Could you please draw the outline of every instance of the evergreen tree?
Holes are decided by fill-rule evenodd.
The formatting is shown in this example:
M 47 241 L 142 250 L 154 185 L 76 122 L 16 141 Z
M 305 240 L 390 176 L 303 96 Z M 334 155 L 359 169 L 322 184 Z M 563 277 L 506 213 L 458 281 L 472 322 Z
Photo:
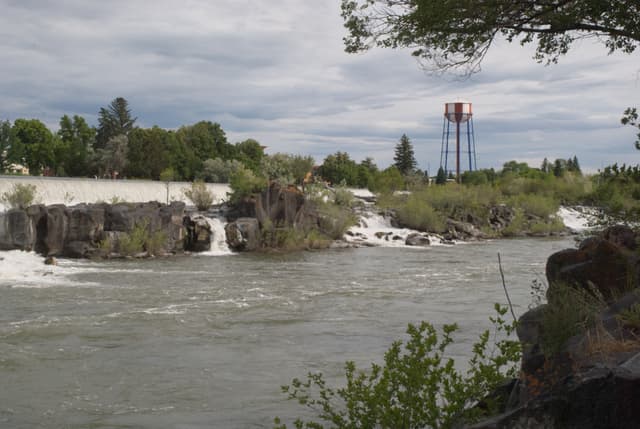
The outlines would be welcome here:
M 550 173 L 552 169 L 551 166 L 551 165 L 546 157 L 545 157 L 540 168 L 542 172 L 546 173 Z
M 137 118 L 133 118 L 126 99 L 119 97 L 112 101 L 107 108 L 101 108 L 99 113 L 97 133 L 95 144 L 95 149 L 101 149 L 105 148 L 107 143 L 110 139 L 119 135 L 128 136 L 129 132 L 133 129 Z
M 447 178 L 446 172 L 442 166 L 440 166 L 437 173 L 435 183 L 438 185 L 442 185 L 446 184 Z
M 577 160 L 577 156 L 574 155 L 573 159 L 572 160 L 572 171 L 580 175 L 582 174 L 578 159 Z
M 400 140 L 395 149 L 394 164 L 398 169 L 402 175 L 406 176 L 414 172 L 417 164 L 415 159 L 412 145 L 409 139 L 406 134 L 403 134 Z

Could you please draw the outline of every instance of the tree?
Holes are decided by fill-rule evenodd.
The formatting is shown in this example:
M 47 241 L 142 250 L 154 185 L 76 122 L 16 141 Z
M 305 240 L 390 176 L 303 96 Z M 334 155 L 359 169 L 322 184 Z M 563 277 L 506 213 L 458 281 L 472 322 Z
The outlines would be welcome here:
M 111 138 L 107 143 L 104 149 L 99 149 L 96 153 L 97 161 L 101 174 L 108 174 L 115 178 L 115 177 L 123 172 L 128 162 L 127 156 L 128 150 L 128 138 L 124 135 L 119 135 Z
M 638 112 L 636 108 L 629 108 L 625 110 L 623 118 L 621 120 L 622 125 L 629 125 L 633 127 L 637 127 L 640 130 L 640 124 Z M 635 144 L 636 149 L 640 150 L 640 132 L 637 134 L 637 138 Z
M 435 66 L 439 70 L 461 68 L 467 73 L 478 71 L 481 62 L 496 38 L 503 37 L 510 42 L 519 40 L 521 44 L 536 43 L 535 60 L 556 63 L 559 57 L 567 53 L 575 40 L 587 38 L 597 38 L 610 52 L 619 51 L 632 54 L 640 43 L 640 26 L 638 22 L 640 7 L 639 2 L 590 0 L 554 0 L 514 2 L 510 0 L 476 1 L 444 0 L 438 2 L 422 0 L 342 0 L 342 16 L 348 33 L 344 40 L 346 51 L 350 53 L 362 52 L 374 47 L 412 49 L 412 55 Z
M 404 176 L 410 175 L 415 169 L 417 164 L 414 155 L 412 144 L 406 134 L 403 134 L 395 148 L 394 164 Z
M 552 169 L 552 167 L 547 158 L 545 157 L 541 165 L 540 170 L 544 173 L 550 173 Z
M 60 128 L 57 134 L 60 142 L 56 156 L 56 163 L 59 169 L 63 168 L 65 173 L 70 176 L 84 176 L 89 174 L 89 163 L 92 153 L 92 148 L 95 141 L 96 130 L 88 125 L 84 118 L 75 114 L 72 119 L 68 115 L 64 115 L 60 121 Z
M 40 121 L 36 119 L 16 119 L 12 129 L 12 143 L 8 152 L 8 156 L 10 160 L 27 166 L 31 175 L 39 175 L 47 167 L 53 166 L 55 160 L 54 143 L 53 133 Z
M 0 173 L 6 172 L 10 163 L 8 157 L 12 142 L 12 130 L 11 123 L 7 120 L 3 121 L 0 121 Z
M 169 166 L 168 148 L 170 143 L 170 132 L 155 126 L 149 129 L 137 128 L 131 131 L 128 137 L 127 163 L 126 174 L 130 177 L 146 178 L 155 180 L 159 178 L 161 172 Z
M 442 185 L 446 184 L 447 178 L 446 172 L 442 166 L 440 166 L 437 173 L 436 177 L 435 182 L 438 185 Z
M 319 170 L 319 173 L 322 178 L 334 184 L 340 184 L 343 180 L 348 185 L 352 186 L 357 184 L 358 178 L 358 166 L 356 162 L 350 158 L 348 153 L 339 151 L 334 154 L 328 155 L 325 159 Z
M 257 173 L 261 161 L 264 156 L 264 151 L 259 142 L 253 139 L 248 139 L 235 145 L 238 158 L 246 167 Z
M 235 157 L 235 147 L 227 142 L 226 135 L 220 124 L 207 121 L 201 121 L 193 125 L 181 127 L 176 133 L 178 138 L 191 148 L 198 159 L 203 160 L 214 158 L 230 159 Z
M 111 138 L 120 135 L 128 136 L 129 132 L 133 129 L 137 118 L 133 118 L 129 109 L 127 100 L 121 97 L 116 97 L 107 108 L 101 108 L 99 114 L 98 121 L 99 125 L 97 131 L 95 146 L 96 149 L 103 149 Z

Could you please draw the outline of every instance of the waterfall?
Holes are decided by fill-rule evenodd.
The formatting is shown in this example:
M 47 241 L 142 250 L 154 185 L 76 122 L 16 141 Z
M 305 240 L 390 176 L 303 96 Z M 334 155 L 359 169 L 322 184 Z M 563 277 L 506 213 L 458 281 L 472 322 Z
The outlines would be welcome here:
M 226 241 L 225 224 L 222 219 L 215 217 L 214 218 L 206 217 L 208 223 L 212 234 L 210 250 L 205 252 L 201 252 L 200 255 L 216 256 L 233 254 Z
M 390 220 L 375 212 L 375 207 L 367 207 L 365 211 L 361 214 L 357 225 L 349 229 L 345 237 L 348 242 L 361 245 L 371 246 L 394 247 L 406 247 L 406 240 L 409 235 L 416 233 L 428 238 L 432 245 L 439 245 L 443 243 L 442 237 L 434 234 L 430 234 L 406 228 L 398 228 L 392 226 Z

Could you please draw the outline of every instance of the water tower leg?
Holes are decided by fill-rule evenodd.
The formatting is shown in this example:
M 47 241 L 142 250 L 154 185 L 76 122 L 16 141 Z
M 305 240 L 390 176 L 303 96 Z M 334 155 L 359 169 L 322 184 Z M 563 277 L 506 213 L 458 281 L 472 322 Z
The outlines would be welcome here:
M 458 183 L 461 183 L 460 168 L 460 122 L 456 121 L 456 178 Z

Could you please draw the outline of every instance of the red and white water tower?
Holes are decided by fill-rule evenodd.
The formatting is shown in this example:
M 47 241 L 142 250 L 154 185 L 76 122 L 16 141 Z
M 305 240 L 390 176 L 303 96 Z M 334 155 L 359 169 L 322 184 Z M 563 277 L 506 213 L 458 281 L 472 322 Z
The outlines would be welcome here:
M 449 154 L 455 154 L 456 158 L 456 180 L 460 183 L 461 165 L 461 153 L 468 155 L 468 161 L 469 171 L 473 171 L 477 169 L 476 160 L 475 143 L 473 123 L 472 104 L 469 102 L 454 102 L 445 104 L 440 165 L 444 170 L 448 174 L 452 173 L 448 166 Z M 449 140 L 451 133 L 451 124 L 455 124 L 455 148 L 450 149 Z M 467 145 L 466 149 L 461 149 L 461 138 L 466 140 Z

